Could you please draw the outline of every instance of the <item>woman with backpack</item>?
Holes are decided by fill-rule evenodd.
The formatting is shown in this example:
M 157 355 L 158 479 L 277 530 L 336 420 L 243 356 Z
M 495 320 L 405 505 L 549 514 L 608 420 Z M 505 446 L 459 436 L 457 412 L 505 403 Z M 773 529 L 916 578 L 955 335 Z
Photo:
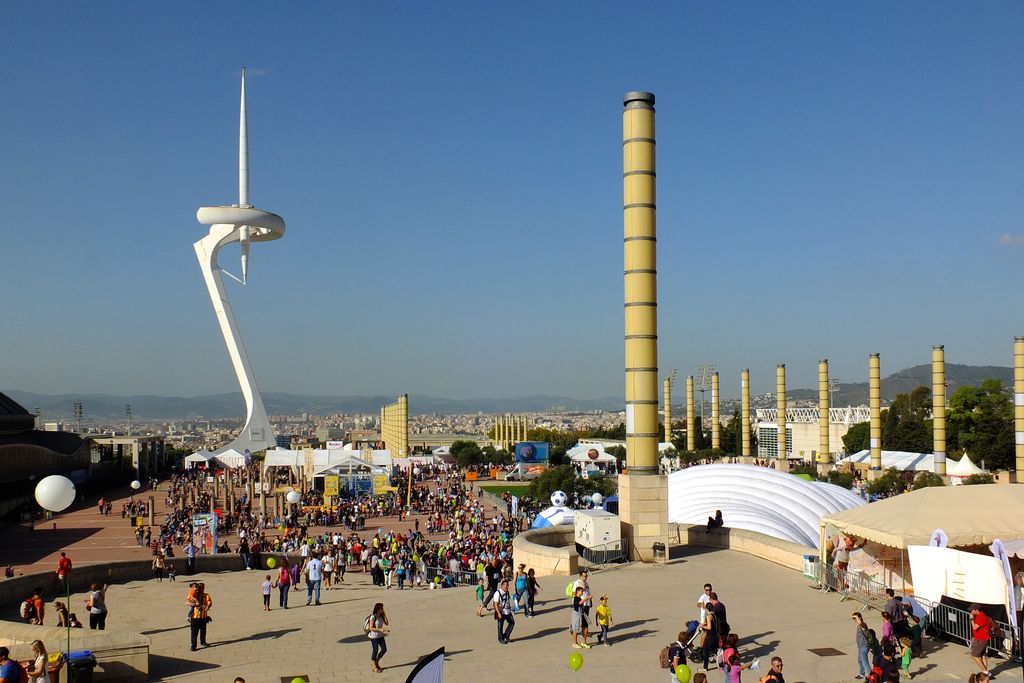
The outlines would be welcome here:
M 287 610 L 288 604 L 288 593 L 292 583 L 291 569 L 287 557 L 283 557 L 279 569 L 277 579 L 273 586 L 279 589 L 279 607 Z
M 373 664 L 371 671 L 375 673 L 380 673 L 384 670 L 380 667 L 380 661 L 387 652 L 386 636 L 389 631 L 389 623 L 382 603 L 375 603 L 372 612 L 366 619 L 364 623 L 364 630 L 370 640 L 372 648 L 371 657 Z

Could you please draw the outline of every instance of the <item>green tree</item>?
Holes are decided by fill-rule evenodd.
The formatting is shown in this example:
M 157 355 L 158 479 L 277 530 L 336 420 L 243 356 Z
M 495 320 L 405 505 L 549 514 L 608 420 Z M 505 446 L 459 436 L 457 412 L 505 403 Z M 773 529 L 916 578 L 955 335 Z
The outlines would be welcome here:
M 908 394 L 898 394 L 886 413 L 883 421 L 882 438 L 882 447 L 889 450 L 923 453 L 931 452 L 933 446 L 931 430 L 927 422 L 931 409 L 931 390 L 921 385 Z
M 530 494 L 543 505 L 549 500 L 552 493 L 557 490 L 565 491 L 569 498 L 569 505 L 572 506 L 574 500 L 582 500 L 597 492 L 606 497 L 615 493 L 617 487 L 614 481 L 605 477 L 597 477 L 585 478 L 579 477 L 575 468 L 570 465 L 559 465 L 547 468 L 541 476 L 531 482 Z
M 605 448 L 605 452 L 612 455 L 616 458 L 617 465 L 620 470 L 625 461 L 627 452 L 625 447 L 616 445 Z
M 968 485 L 990 484 L 995 483 L 994 475 L 987 473 L 977 473 L 979 474 L 974 474 L 964 479 L 963 484 Z
M 922 471 L 916 477 L 912 486 L 912 490 L 917 490 L 928 487 L 938 487 L 945 486 L 945 482 L 941 476 L 932 472 Z
M 450 453 L 455 460 L 458 467 L 463 468 L 482 463 L 482 450 L 476 442 L 467 440 L 458 440 L 453 442 L 450 448 Z
M 848 489 L 852 487 L 854 478 L 852 473 L 838 469 L 832 469 L 826 476 L 826 482 Z
M 870 423 L 865 422 L 851 426 L 847 432 L 842 438 L 846 452 L 852 454 L 869 448 L 870 430 Z
M 867 488 L 867 492 L 872 495 L 884 497 L 898 494 L 906 490 L 907 484 L 902 473 L 894 468 L 890 468 L 882 475 L 874 481 L 868 484 Z
M 739 410 L 734 410 L 732 417 L 727 424 L 723 425 L 720 430 L 720 445 L 723 452 L 729 455 L 739 455 L 742 451 L 742 419 L 741 421 Z
M 999 380 L 986 380 L 978 387 L 959 387 L 950 399 L 947 426 L 947 450 L 951 453 L 965 450 L 976 463 L 984 459 L 987 467 L 994 469 L 1011 469 L 1014 459 L 1013 405 L 1010 393 Z

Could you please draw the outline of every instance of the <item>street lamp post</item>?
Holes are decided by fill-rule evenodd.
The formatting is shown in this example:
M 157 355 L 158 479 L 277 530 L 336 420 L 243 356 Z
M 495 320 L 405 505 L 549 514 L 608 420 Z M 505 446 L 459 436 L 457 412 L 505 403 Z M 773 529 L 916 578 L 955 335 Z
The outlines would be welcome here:
M 66 477 L 59 475 L 51 475 L 42 479 L 35 488 L 35 497 L 38 504 L 45 510 L 52 512 L 60 512 L 68 508 L 75 501 L 76 493 L 74 484 Z M 65 617 L 67 629 L 67 653 L 70 653 L 70 608 L 71 604 L 70 585 L 70 576 L 65 576 L 64 581 L 67 600 Z

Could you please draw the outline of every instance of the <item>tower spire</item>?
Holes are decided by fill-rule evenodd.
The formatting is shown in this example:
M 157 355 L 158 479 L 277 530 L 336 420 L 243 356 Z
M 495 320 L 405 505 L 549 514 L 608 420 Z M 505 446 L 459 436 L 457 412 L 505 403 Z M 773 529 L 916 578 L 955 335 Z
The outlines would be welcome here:
M 249 179 L 248 156 L 246 102 L 245 79 L 245 67 L 243 66 L 241 75 L 240 117 L 239 124 L 239 205 L 243 207 L 249 207 Z

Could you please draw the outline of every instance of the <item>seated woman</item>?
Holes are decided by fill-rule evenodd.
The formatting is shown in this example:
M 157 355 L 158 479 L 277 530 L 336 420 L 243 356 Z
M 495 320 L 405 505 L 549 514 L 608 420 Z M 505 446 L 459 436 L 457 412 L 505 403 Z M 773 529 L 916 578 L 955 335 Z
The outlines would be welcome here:
M 707 528 L 706 534 L 710 534 L 714 528 L 718 528 L 724 526 L 723 516 L 721 510 L 716 510 L 716 513 L 714 517 L 708 517 Z

